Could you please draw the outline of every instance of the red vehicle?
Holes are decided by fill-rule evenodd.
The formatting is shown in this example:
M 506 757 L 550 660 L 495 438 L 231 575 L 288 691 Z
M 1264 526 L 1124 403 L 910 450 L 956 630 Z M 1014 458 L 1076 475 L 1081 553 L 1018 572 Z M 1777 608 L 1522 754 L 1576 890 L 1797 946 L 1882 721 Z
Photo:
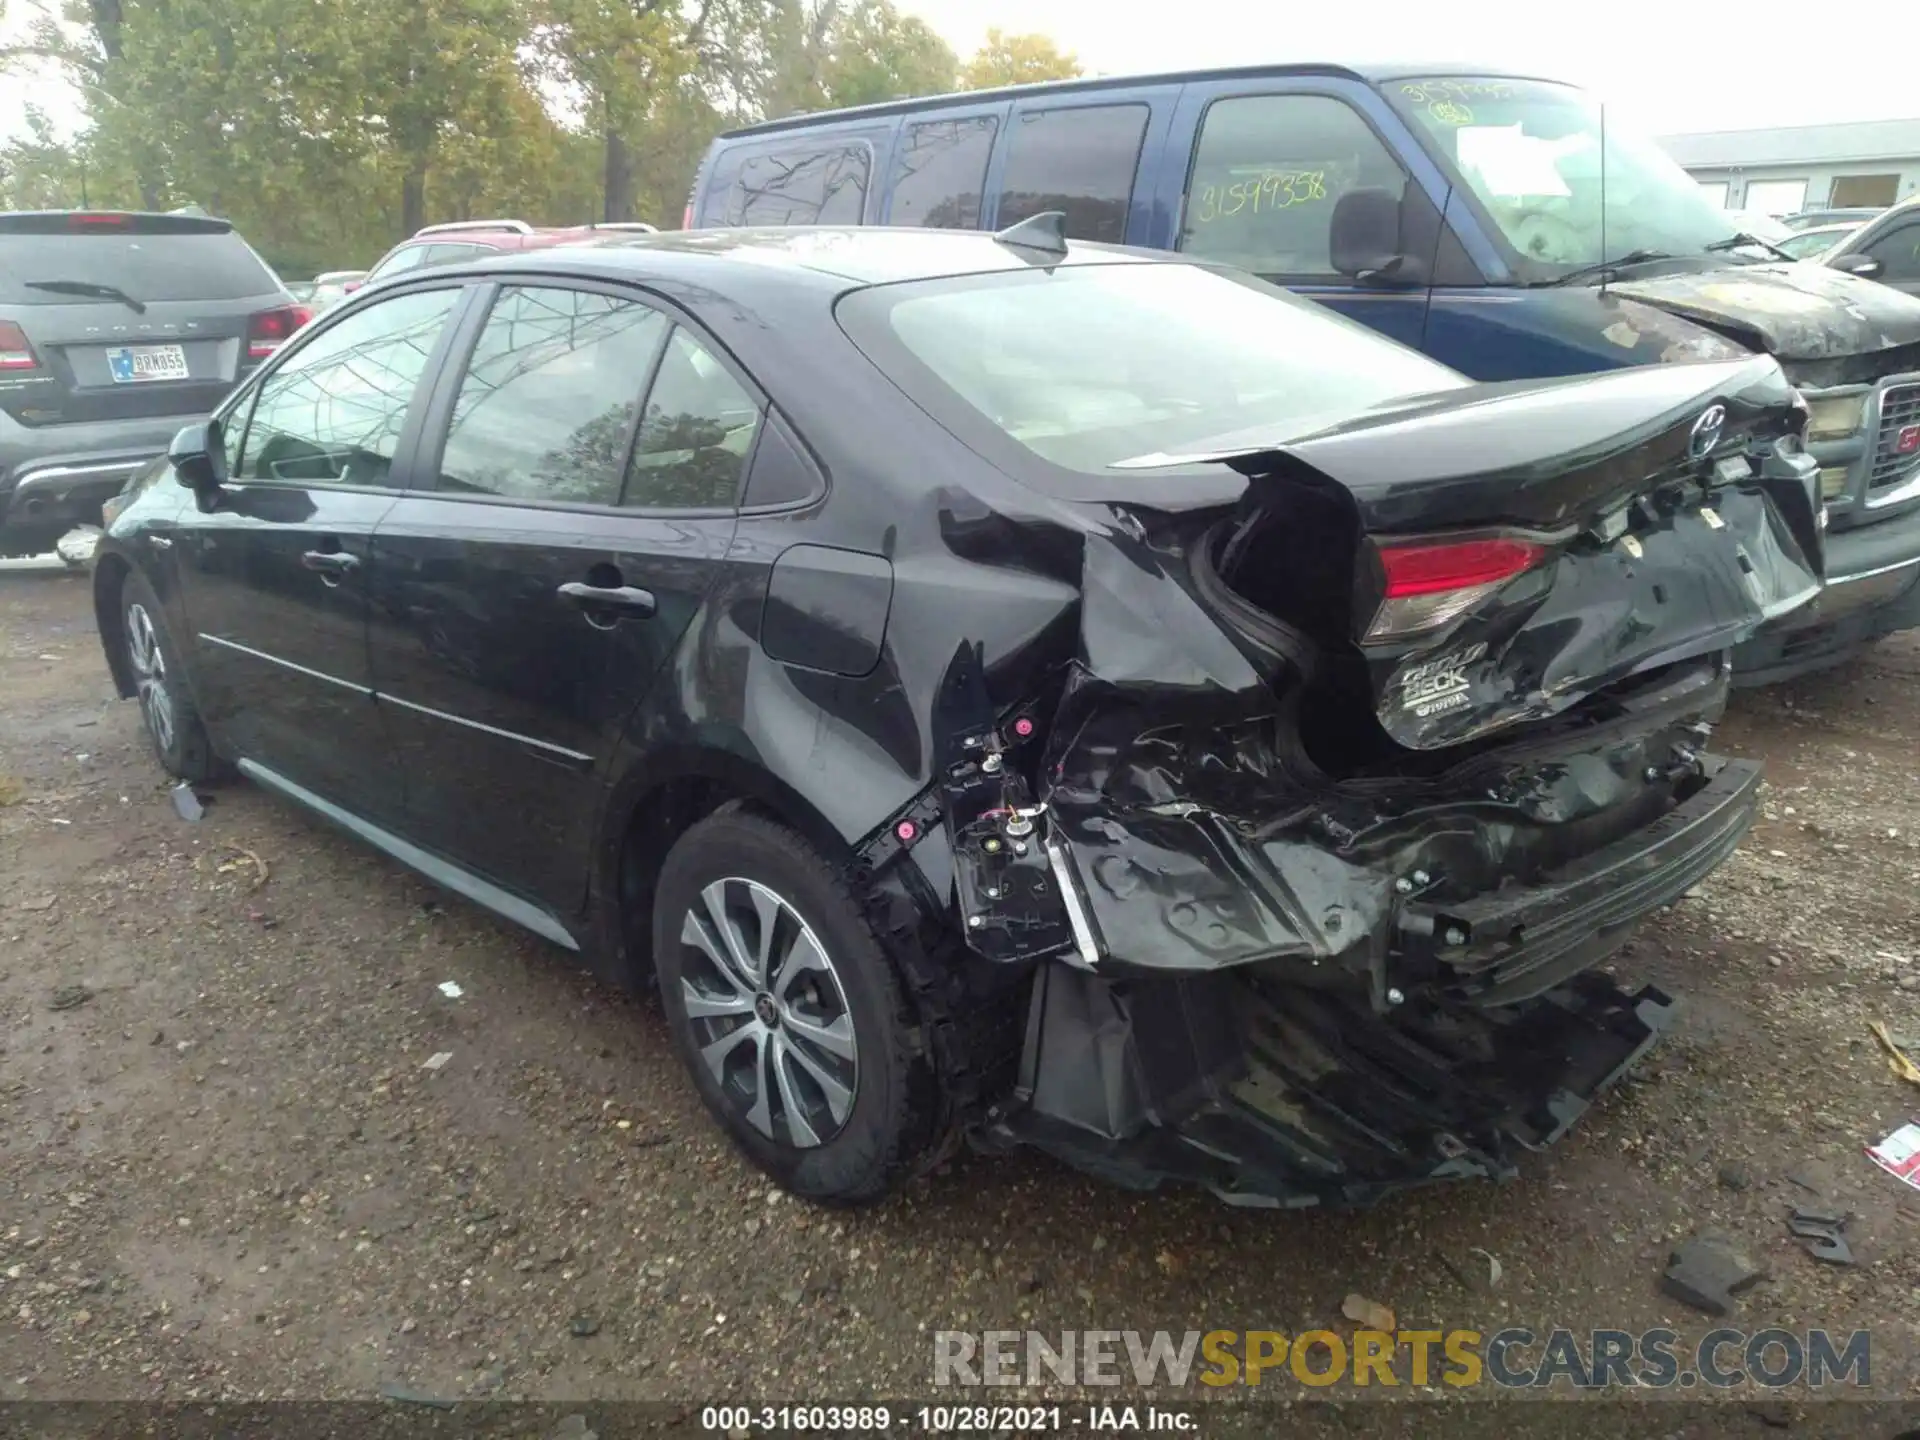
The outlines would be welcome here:
M 608 232 L 656 233 L 656 227 L 642 222 L 620 222 L 568 227 L 536 227 L 516 218 L 448 222 L 426 226 L 387 252 L 351 290 L 401 272 L 484 257 L 491 252 L 521 251 L 582 242 Z

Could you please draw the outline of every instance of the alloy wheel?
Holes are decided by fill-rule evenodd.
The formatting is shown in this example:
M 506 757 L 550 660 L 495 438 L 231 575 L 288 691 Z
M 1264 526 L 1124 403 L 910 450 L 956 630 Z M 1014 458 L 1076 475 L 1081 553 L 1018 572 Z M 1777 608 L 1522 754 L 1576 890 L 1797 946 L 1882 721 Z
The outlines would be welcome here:
M 129 606 L 126 615 L 127 653 L 143 718 L 161 752 L 170 752 L 174 744 L 175 720 L 165 661 L 154 621 L 143 604 L 136 602 Z
M 708 884 L 684 917 L 680 936 L 687 953 L 681 979 L 682 997 L 697 1053 L 722 1093 L 762 1136 L 802 1149 L 820 1146 L 839 1132 L 851 1114 L 858 1083 L 858 1057 L 852 1014 L 832 959 L 794 907 L 764 884 L 731 876 Z

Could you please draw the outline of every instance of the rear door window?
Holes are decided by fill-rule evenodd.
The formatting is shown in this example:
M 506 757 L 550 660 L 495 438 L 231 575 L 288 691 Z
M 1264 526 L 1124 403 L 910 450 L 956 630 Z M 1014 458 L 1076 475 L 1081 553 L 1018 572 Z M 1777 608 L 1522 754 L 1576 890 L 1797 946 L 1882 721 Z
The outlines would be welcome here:
M 1066 213 L 1066 233 L 1073 239 L 1119 243 L 1125 240 L 1127 215 L 1149 111 L 1143 103 L 1028 111 L 1014 117 L 996 221 L 1001 228 L 1040 213 L 1057 210 Z
M 1404 195 L 1408 175 L 1354 108 L 1331 96 L 1298 94 L 1236 97 L 1215 101 L 1205 113 L 1189 182 L 1177 249 L 1271 277 L 1334 278 L 1329 245 L 1333 207 L 1342 195 L 1359 188 L 1382 188 L 1398 200 Z
M 0 226 L 0 306 L 100 304 L 92 297 L 43 288 L 47 285 L 111 285 L 141 303 L 234 300 L 275 295 L 280 289 L 277 279 L 238 235 L 232 232 L 152 234 L 107 232 L 11 233 Z
M 548 286 L 525 286 L 500 292 L 462 378 L 440 464 L 439 489 L 529 500 L 618 505 L 642 389 L 671 324 L 651 307 L 595 293 Z
M 992 114 L 926 121 L 906 126 L 895 169 L 889 215 L 889 224 L 935 228 L 973 229 L 979 226 L 987 170 L 998 131 L 998 118 Z
M 292 352 L 262 383 L 232 472 L 240 479 L 290 482 L 303 485 L 386 486 L 401 433 L 443 326 L 460 293 L 457 287 L 398 294 L 347 316 Z
M 858 224 L 863 219 L 870 164 L 869 150 L 864 144 L 817 145 L 764 152 L 745 157 L 733 177 L 720 223 L 727 226 Z
M 762 418 L 758 400 L 690 330 L 676 327 L 648 395 L 622 502 L 630 507 L 656 509 L 728 508 L 737 503 L 743 472 Z

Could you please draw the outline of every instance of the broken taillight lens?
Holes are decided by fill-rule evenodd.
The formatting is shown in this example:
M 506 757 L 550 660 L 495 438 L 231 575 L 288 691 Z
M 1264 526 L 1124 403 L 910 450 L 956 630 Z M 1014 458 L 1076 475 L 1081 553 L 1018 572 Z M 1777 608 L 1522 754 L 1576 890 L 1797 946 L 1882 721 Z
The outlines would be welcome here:
M 19 372 L 37 369 L 39 362 L 21 326 L 16 322 L 0 320 L 0 372 Z
M 312 312 L 306 307 L 294 305 L 256 313 L 250 318 L 248 337 L 248 354 L 250 359 L 259 360 L 269 357 L 302 326 L 310 320 Z
M 1390 640 L 1415 635 L 1451 622 L 1509 581 L 1535 566 L 1547 554 L 1546 547 L 1531 541 L 1511 538 L 1487 538 L 1452 542 L 1379 546 L 1378 551 L 1385 579 L 1384 596 L 1365 635 L 1368 641 Z

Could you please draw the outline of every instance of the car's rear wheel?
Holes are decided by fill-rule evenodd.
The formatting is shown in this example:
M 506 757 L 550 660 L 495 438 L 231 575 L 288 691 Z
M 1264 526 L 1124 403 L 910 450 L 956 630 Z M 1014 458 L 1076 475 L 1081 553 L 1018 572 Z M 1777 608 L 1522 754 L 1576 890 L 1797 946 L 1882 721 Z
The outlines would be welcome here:
M 677 1048 L 706 1106 L 750 1159 L 785 1188 L 810 1199 L 851 1205 L 879 1199 L 910 1172 L 940 1133 L 937 1084 L 893 966 L 839 875 L 798 833 L 754 815 L 729 810 L 698 823 L 676 843 L 661 871 L 654 908 L 654 951 L 663 1002 Z
M 178 650 L 166 628 L 162 606 L 145 578 L 136 573 L 128 576 L 121 593 L 121 627 L 127 667 L 152 747 L 164 770 L 178 778 L 197 783 L 214 779 L 220 767 L 203 723 L 185 685 Z

